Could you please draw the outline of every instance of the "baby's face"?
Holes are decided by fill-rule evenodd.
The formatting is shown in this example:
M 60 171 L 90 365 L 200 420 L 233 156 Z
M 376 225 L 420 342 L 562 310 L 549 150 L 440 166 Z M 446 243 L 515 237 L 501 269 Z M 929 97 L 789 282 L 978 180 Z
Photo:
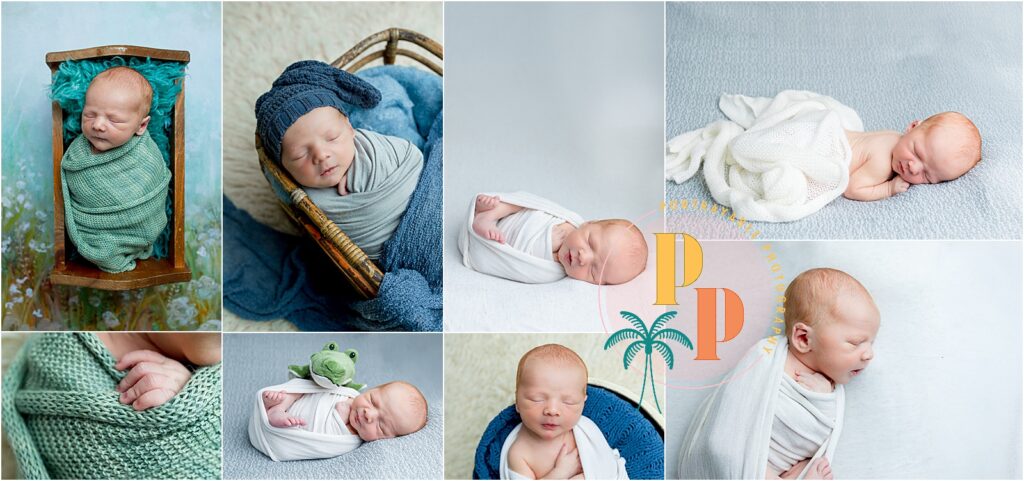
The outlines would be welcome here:
M 961 176 L 973 167 L 972 159 L 958 153 L 966 141 L 963 133 L 953 127 L 935 126 L 929 131 L 918 127 L 916 121 L 900 139 L 892 150 L 892 170 L 909 184 L 932 184 L 952 180 Z
M 873 358 L 873 344 L 879 328 L 880 317 L 877 309 L 871 301 L 861 294 L 844 294 L 836 300 L 835 312 L 839 313 L 836 318 L 822 323 L 813 328 L 813 349 L 810 353 L 814 367 L 837 384 L 846 384 L 866 367 Z
M 88 88 L 81 120 L 83 134 L 96 152 L 103 152 L 120 146 L 126 143 L 135 135 L 142 135 L 146 130 L 150 117 L 144 114 L 149 106 L 143 105 L 144 99 L 137 90 L 126 88 L 115 83 L 97 79 Z
M 615 285 L 627 282 L 639 274 L 635 267 L 637 263 L 628 258 L 628 248 L 632 236 L 627 227 L 616 225 L 604 225 L 591 222 L 586 222 L 567 236 L 558 251 L 557 258 L 569 277 L 594 284 Z
M 372 441 L 382 439 L 387 439 L 412 433 L 419 429 L 419 416 L 414 412 L 413 405 L 410 401 L 410 396 L 419 396 L 410 387 L 400 384 L 393 384 L 383 387 L 376 387 L 368 390 L 353 399 L 349 414 L 349 423 L 357 433 L 359 437 L 365 441 Z
M 524 427 L 543 439 L 553 439 L 571 430 L 577 423 L 582 413 L 586 397 L 585 391 L 587 380 L 584 371 L 577 365 L 565 362 L 530 359 L 524 366 L 516 393 L 516 410 L 520 414 Z
M 324 188 L 337 186 L 345 176 L 353 161 L 355 153 L 354 130 L 346 117 L 333 107 L 319 107 L 302 116 L 288 128 L 282 140 L 281 149 L 281 163 L 299 184 L 307 187 Z

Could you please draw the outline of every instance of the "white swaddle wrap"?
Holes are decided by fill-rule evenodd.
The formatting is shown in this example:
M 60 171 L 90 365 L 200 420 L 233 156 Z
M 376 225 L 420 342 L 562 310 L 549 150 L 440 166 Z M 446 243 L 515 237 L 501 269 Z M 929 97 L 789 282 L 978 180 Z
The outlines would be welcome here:
M 779 473 L 787 471 L 794 465 L 802 460 L 812 458 L 820 447 L 827 441 L 835 426 L 836 412 L 836 392 L 822 393 L 810 391 L 788 375 L 783 375 L 778 387 L 768 460 L 769 465 Z
M 679 457 L 678 474 L 681 479 L 764 479 L 768 465 L 773 426 L 777 413 L 792 414 L 792 406 L 778 403 L 788 348 L 785 336 L 775 336 L 760 341 L 747 352 L 737 365 L 699 406 L 685 436 Z M 833 393 L 835 410 L 826 438 L 808 458 L 814 460 L 823 456 L 832 461 L 842 428 L 845 399 L 843 385 L 837 385 Z M 815 429 L 816 419 L 808 424 L 795 425 L 807 416 L 787 416 L 797 430 Z
M 702 163 L 705 180 L 714 199 L 721 204 L 732 208 L 736 216 L 749 220 L 776 222 L 793 221 L 814 213 L 843 193 L 849 183 L 849 170 L 852 154 L 845 130 L 863 131 L 863 125 L 855 111 L 829 97 L 812 92 L 787 90 L 769 99 L 726 94 L 720 97 L 719 107 L 729 120 L 715 122 L 703 128 L 684 133 L 670 140 L 666 148 L 666 179 L 681 183 L 694 175 Z
M 565 269 L 552 257 L 552 228 L 565 221 L 578 228 L 584 220 L 577 214 L 547 199 L 525 192 L 508 193 L 486 193 L 498 196 L 502 202 L 524 207 L 524 210 L 503 219 L 497 224 L 507 240 L 504 244 L 483 238 L 472 229 L 475 212 L 475 199 L 471 204 L 466 226 L 459 234 L 459 248 L 463 255 L 464 265 L 479 272 L 525 283 L 541 283 L 554 282 L 566 276 Z
M 275 461 L 282 461 L 327 458 L 344 454 L 360 446 L 363 441 L 356 435 L 349 432 L 334 407 L 339 400 L 358 396 L 358 391 L 344 387 L 331 389 L 325 388 L 309 380 L 296 378 L 282 384 L 264 388 L 257 392 L 253 412 L 250 417 L 248 428 L 249 438 L 252 445 Z M 270 425 L 262 395 L 267 390 L 306 394 L 293 403 L 287 412 L 306 421 L 306 426 L 299 427 L 279 428 Z
M 629 479 L 626 467 L 626 459 L 620 456 L 618 450 L 611 448 L 603 434 L 595 423 L 585 416 L 581 416 L 573 431 L 580 461 L 585 479 Z M 500 471 L 501 479 L 530 479 L 511 470 L 508 465 L 508 452 L 523 426 L 519 424 L 513 430 L 503 443 L 500 458 Z

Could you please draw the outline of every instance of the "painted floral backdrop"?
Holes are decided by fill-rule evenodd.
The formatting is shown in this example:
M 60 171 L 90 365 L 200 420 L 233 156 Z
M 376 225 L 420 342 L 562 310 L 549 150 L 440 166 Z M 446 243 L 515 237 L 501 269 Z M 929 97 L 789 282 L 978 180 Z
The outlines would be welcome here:
M 2 165 L 2 330 L 171 330 L 220 329 L 221 309 L 221 125 L 220 8 L 218 3 L 3 3 L 2 92 L 3 100 Z M 193 273 L 192 281 L 123 292 L 51 285 L 47 279 L 54 262 L 51 125 L 50 103 L 46 96 L 50 73 L 43 60 L 47 52 L 117 44 L 126 44 L 191 51 L 186 84 L 186 260 Z

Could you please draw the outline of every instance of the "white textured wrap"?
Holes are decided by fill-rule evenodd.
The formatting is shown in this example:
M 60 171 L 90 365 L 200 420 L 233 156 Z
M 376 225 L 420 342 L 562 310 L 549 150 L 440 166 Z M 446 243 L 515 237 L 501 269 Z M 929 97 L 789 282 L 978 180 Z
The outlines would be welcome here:
M 715 122 L 703 128 L 683 133 L 668 142 L 666 148 L 666 179 L 681 183 L 691 178 L 702 164 L 705 180 L 714 199 L 721 204 L 732 208 L 737 216 L 749 220 L 776 222 L 793 221 L 814 213 L 843 193 L 849 183 L 849 170 L 852 154 L 845 130 L 862 131 L 864 126 L 856 112 L 830 97 L 807 91 L 786 90 L 771 98 L 724 94 L 720 97 L 719 107 L 729 120 Z
M 249 438 L 252 445 L 275 461 L 282 461 L 327 458 L 347 453 L 360 446 L 363 441 L 357 436 L 349 432 L 334 407 L 339 400 L 358 396 L 358 391 L 344 387 L 331 389 L 325 388 L 309 380 L 295 378 L 285 383 L 264 388 L 258 391 L 248 426 Z M 303 427 L 278 428 L 270 425 L 262 395 L 264 391 L 281 391 L 306 395 L 293 403 L 287 412 L 306 421 L 307 425 Z
M 764 479 L 768 464 L 773 422 L 778 408 L 777 401 L 787 356 L 787 342 L 784 336 L 776 336 L 759 341 L 747 352 L 737 365 L 699 406 L 684 439 L 679 458 L 678 474 L 681 479 Z M 823 456 L 832 461 L 842 428 L 845 399 L 843 385 L 837 385 L 834 392 L 835 412 L 831 430 L 826 439 L 814 453 L 808 467 L 818 458 Z M 800 480 L 807 471 L 800 473 Z
M 603 434 L 595 423 L 585 416 L 581 416 L 577 424 L 573 429 L 573 433 L 585 479 L 610 480 L 620 480 L 629 479 L 626 467 L 626 459 L 620 456 L 618 450 L 611 448 Z M 519 424 L 511 432 L 503 444 L 500 459 L 500 473 L 501 479 L 531 479 L 511 470 L 508 465 L 508 452 L 523 426 Z
M 551 255 L 551 230 L 556 225 L 566 221 L 578 228 L 584 220 L 577 214 L 547 199 L 525 192 L 507 193 L 485 193 L 498 196 L 502 202 L 516 205 L 535 212 L 522 211 L 502 219 L 499 226 L 506 238 L 505 244 L 483 238 L 472 229 L 475 215 L 475 198 L 471 204 L 466 226 L 459 234 L 459 248 L 462 253 L 464 265 L 479 272 L 524 283 L 545 283 L 558 281 L 566 276 L 564 269 Z M 547 249 L 547 256 L 537 256 Z

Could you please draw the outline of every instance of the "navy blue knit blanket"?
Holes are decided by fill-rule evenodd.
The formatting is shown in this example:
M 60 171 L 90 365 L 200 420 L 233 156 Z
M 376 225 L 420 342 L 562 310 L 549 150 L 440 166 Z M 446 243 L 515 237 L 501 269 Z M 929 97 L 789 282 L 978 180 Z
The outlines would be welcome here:
M 595 422 L 612 448 L 617 449 L 626 460 L 626 469 L 631 479 L 664 479 L 664 437 L 633 403 L 612 392 L 596 386 L 588 385 L 583 415 Z M 473 479 L 499 479 L 500 456 L 502 447 L 509 434 L 522 421 L 514 406 L 509 406 L 490 422 L 482 436 L 476 451 Z
M 287 319 L 303 330 L 322 331 L 354 330 L 391 331 L 440 331 L 442 312 L 442 216 L 443 122 L 441 78 L 429 72 L 408 67 L 382 66 L 363 71 L 358 74 L 381 91 L 384 100 L 372 109 L 349 108 L 350 120 L 354 126 L 408 139 L 424 152 L 424 167 L 408 208 L 394 235 L 384 244 L 379 266 L 385 273 L 378 296 L 370 300 L 361 300 L 334 265 L 312 240 L 280 233 L 257 222 L 224 197 L 224 306 L 241 317 L 254 320 Z

